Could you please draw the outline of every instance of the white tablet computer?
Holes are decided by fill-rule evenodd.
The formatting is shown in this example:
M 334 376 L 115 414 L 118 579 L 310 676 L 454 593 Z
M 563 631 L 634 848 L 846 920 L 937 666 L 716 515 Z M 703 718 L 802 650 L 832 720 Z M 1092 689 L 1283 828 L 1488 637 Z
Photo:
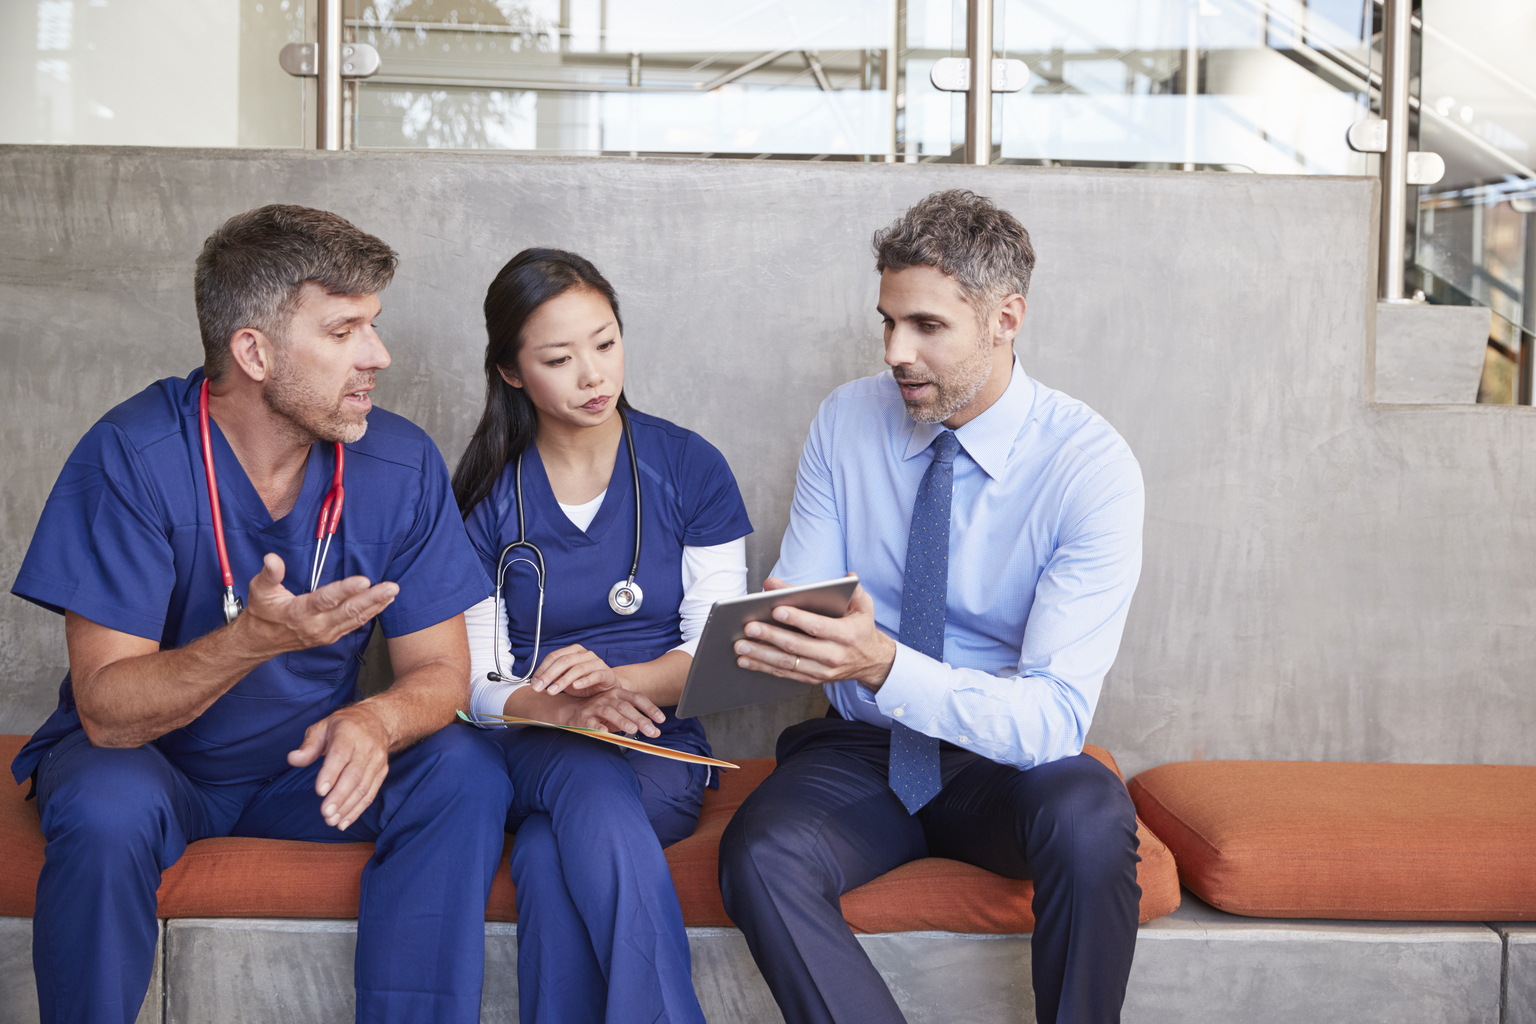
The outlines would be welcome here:
M 838 579 L 747 595 L 716 602 L 710 610 L 675 716 L 684 718 L 802 695 L 812 690 L 808 684 L 738 667 L 734 644 L 745 637 L 745 625 L 751 621 L 773 623 L 772 610 L 785 604 L 830 617 L 842 617 L 858 583 L 857 577 L 849 576 Z

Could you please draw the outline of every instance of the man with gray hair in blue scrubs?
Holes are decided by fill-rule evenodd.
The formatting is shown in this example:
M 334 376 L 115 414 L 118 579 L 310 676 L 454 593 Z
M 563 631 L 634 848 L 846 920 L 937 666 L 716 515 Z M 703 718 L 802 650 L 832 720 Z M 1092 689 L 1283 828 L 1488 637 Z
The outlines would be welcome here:
M 1143 489 L 1139 465 L 1120 435 L 1087 406 L 1026 376 L 1013 353 L 1035 257 L 1028 234 L 1015 218 L 983 197 L 957 190 L 931 194 L 874 237 L 888 372 L 844 385 L 823 402 L 804 446 L 789 524 L 769 589 L 857 573 L 862 581 L 842 619 L 781 607 L 773 624 L 751 624 L 736 650 L 742 666 L 824 687 L 832 706 L 827 717 L 792 726 L 778 739 L 778 768 L 744 803 L 724 833 L 720 854 L 721 892 L 789 1024 L 902 1021 L 898 1006 L 841 916 L 840 895 L 910 860 L 949 857 L 1035 883 L 1032 964 L 1039 1022 L 1117 1022 L 1134 951 L 1140 897 L 1135 812 L 1124 786 L 1111 769 L 1081 752 L 1105 674 L 1115 659 L 1141 564 Z

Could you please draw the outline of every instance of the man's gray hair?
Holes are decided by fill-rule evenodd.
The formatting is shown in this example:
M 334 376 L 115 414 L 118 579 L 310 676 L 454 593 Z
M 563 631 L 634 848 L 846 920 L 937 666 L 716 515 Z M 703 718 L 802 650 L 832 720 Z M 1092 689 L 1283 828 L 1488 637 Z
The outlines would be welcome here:
M 210 381 L 218 381 L 230 363 L 230 340 L 239 329 L 253 328 L 278 341 L 284 337 L 304 284 L 312 280 L 333 295 L 373 295 L 391 282 L 398 256 L 388 245 L 335 214 L 302 206 L 273 204 L 235 216 L 210 235 L 196 261 L 195 302 L 205 354 L 205 372 Z
M 985 317 L 1009 294 L 1027 295 L 1035 257 L 1027 230 L 1011 214 L 995 205 L 990 199 L 962 189 L 935 192 L 913 206 L 887 228 L 876 231 L 873 240 L 877 271 L 900 271 L 916 266 L 930 266 L 956 279 L 965 300 L 973 306 L 979 319 Z

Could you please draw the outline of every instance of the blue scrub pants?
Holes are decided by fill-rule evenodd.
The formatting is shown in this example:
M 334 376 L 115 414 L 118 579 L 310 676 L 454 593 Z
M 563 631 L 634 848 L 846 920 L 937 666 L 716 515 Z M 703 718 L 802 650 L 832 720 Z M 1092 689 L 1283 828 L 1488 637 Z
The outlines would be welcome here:
M 1085 754 L 1021 771 L 946 743 L 940 746 L 942 792 L 915 815 L 909 815 L 887 784 L 890 731 L 866 723 L 827 718 L 794 725 L 779 737 L 776 770 L 742 805 L 724 832 L 720 849 L 720 883 L 727 911 L 740 928 L 788 1024 L 900 1022 L 905 1018 L 841 915 L 839 896 L 904 863 L 929 856 L 962 860 L 1010 878 L 1033 878 L 1036 923 L 1031 950 L 1038 1022 L 1118 1022 L 1134 950 L 1140 897 L 1135 812 L 1123 783 L 1101 763 Z
M 510 871 L 517 891 L 520 1019 L 526 1024 L 649 1024 L 653 1022 L 705 1023 L 692 984 L 690 955 L 681 910 L 662 848 L 691 834 L 700 814 L 707 769 L 629 751 L 561 731 L 526 727 L 499 732 L 515 794 L 507 829 L 515 832 Z
M 151 977 L 156 940 L 156 893 L 163 872 L 196 840 L 217 835 L 331 842 L 374 841 L 377 849 L 362 873 L 355 970 L 358 1022 L 478 1022 L 484 965 L 484 911 L 504 841 L 503 824 L 512 793 L 497 748 L 472 729 L 450 726 L 391 758 L 388 776 L 373 803 L 344 834 L 324 824 L 314 783 L 322 763 L 288 770 L 264 783 L 209 785 L 187 778 L 153 743 L 136 749 L 96 749 L 79 730 L 47 751 L 35 776 L 47 857 L 38 883 L 33 952 L 42 1022 L 134 1022 Z

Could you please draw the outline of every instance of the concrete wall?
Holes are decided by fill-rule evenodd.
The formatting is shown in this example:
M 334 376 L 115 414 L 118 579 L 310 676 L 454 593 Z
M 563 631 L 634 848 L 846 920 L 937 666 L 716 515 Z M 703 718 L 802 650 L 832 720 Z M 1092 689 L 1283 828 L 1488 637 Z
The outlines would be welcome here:
M 819 400 L 832 386 L 881 366 L 869 233 L 931 189 L 965 186 L 994 196 L 1031 228 L 1040 258 L 1019 353 L 1029 373 L 1088 402 L 1119 428 L 1141 459 L 1149 489 L 1145 570 L 1119 661 L 1107 681 L 1091 739 L 1112 749 L 1129 773 L 1166 761 L 1205 757 L 1531 763 L 1536 604 L 1533 502 L 1536 415 L 1531 409 L 1372 404 L 1372 182 L 1367 179 L 962 167 L 540 159 L 444 154 L 347 154 L 0 147 L 0 578 L 12 579 L 50 485 L 74 441 L 104 409 L 159 376 L 184 373 L 200 359 L 190 287 L 192 259 L 208 232 L 230 214 L 278 199 L 332 208 L 398 247 L 403 261 L 382 322 L 396 362 L 380 379 L 379 402 L 422 423 L 454 462 L 481 402 L 479 304 L 493 271 L 522 246 L 555 243 L 587 254 L 611 277 L 624 303 L 630 394 L 637 405 L 699 430 L 723 450 L 737 474 L 758 532 L 748 541 L 754 586 L 772 563 L 785 521 L 799 447 Z M 59 621 L 13 598 L 0 599 L 0 729 L 27 732 L 47 713 L 65 658 Z M 813 698 L 713 717 L 710 733 L 725 756 L 770 754 L 777 729 L 817 710 Z

